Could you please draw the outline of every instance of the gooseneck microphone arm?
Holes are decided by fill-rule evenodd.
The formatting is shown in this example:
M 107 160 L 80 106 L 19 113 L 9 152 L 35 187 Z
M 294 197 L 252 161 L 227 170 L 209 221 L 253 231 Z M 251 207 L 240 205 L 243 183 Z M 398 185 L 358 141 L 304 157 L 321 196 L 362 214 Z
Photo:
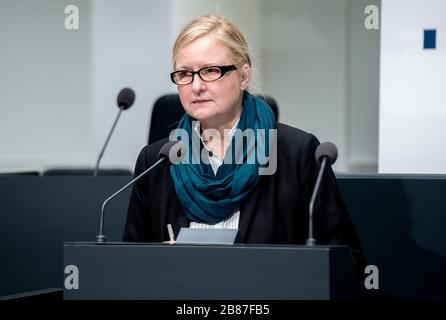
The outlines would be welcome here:
M 314 237 L 313 228 L 314 224 L 313 220 L 314 212 L 314 207 L 323 176 L 326 170 L 326 166 L 330 166 L 337 160 L 338 152 L 336 146 L 330 142 L 324 142 L 317 147 L 315 153 L 316 162 L 320 164 L 319 170 L 316 181 L 309 204 L 308 237 L 306 241 L 307 246 L 316 246 L 316 240 Z
M 133 179 L 123 187 L 117 191 L 103 202 L 102 207 L 100 221 L 99 233 L 96 238 L 98 243 L 102 243 L 106 242 L 106 238 L 103 232 L 104 228 L 104 224 L 105 208 L 109 201 L 111 200 L 130 186 L 139 180 L 147 174 L 154 168 L 164 161 L 168 161 L 168 164 L 177 164 L 184 158 L 185 154 L 186 146 L 184 142 L 178 141 L 169 141 L 162 146 L 159 152 L 158 157 L 158 161 L 156 162 L 143 172 Z
M 322 178 L 322 177 L 324 173 L 327 161 L 327 159 L 325 156 L 322 160 L 320 170 L 318 174 L 317 178 L 312 195 L 309 206 L 309 236 L 307 240 L 306 241 L 306 245 L 308 246 L 312 246 L 316 245 L 316 241 L 313 235 L 313 215 L 314 205 L 318 192 Z
M 102 206 L 100 222 L 99 234 L 96 238 L 98 243 L 104 243 L 106 239 L 105 235 L 103 234 L 104 224 L 104 216 L 105 208 L 108 202 L 123 191 L 136 182 L 148 173 L 151 169 L 155 167 L 166 159 L 167 158 L 163 157 L 160 159 L 142 173 L 127 184 L 123 187 L 117 191 L 103 202 Z
M 110 131 L 103 147 L 100 153 L 95 166 L 94 175 L 96 177 L 98 173 L 99 165 L 102 158 L 105 150 L 108 144 L 114 130 L 121 114 L 123 110 L 123 109 L 120 108 L 116 118 Z
M 98 173 L 99 167 L 100 162 L 114 130 L 116 126 L 122 111 L 130 108 L 133 104 L 135 100 L 135 94 L 133 90 L 129 88 L 124 88 L 119 92 L 117 99 L 117 104 L 119 111 L 117 116 L 110 131 L 103 147 L 97 159 L 94 171 L 94 176 L 96 177 Z

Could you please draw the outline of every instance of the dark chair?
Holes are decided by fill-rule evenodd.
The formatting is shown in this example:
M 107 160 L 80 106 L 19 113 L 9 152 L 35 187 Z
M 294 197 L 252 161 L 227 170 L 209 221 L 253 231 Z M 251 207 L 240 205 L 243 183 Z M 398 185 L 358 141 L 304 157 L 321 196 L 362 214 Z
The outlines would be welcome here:
M 44 171 L 42 175 L 47 176 L 62 176 L 60 175 L 69 176 L 93 176 L 95 170 L 91 168 L 51 168 L 53 169 L 48 169 Z M 126 169 L 98 169 L 98 176 L 131 176 L 134 174 L 130 170 Z
M 168 137 L 170 133 L 176 126 L 185 112 L 183 108 L 178 94 L 166 94 L 157 99 L 152 110 L 148 143 L 150 144 L 164 138 Z M 276 100 L 270 96 L 257 95 L 261 98 L 266 101 L 273 111 L 277 122 L 279 118 L 279 112 Z

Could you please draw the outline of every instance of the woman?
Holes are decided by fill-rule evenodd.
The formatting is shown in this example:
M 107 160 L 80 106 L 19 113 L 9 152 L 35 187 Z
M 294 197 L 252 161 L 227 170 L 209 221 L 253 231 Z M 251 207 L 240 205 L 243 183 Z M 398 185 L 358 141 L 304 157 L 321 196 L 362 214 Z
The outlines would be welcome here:
M 248 93 L 252 70 L 247 42 L 238 28 L 226 19 L 216 16 L 204 16 L 189 23 L 178 36 L 173 49 L 173 64 L 172 81 L 177 84 L 180 98 L 186 113 L 177 127 L 192 136 L 198 136 L 202 147 L 207 151 L 208 163 L 172 165 L 162 164 L 133 187 L 123 241 L 160 242 L 169 240 L 167 225 L 171 224 L 176 235 L 181 227 L 202 228 L 238 228 L 237 243 L 286 244 L 304 244 L 308 236 L 308 208 L 318 169 L 314 154 L 319 142 L 314 136 L 298 129 L 276 122 L 272 111 L 264 101 Z M 324 175 L 314 213 L 314 233 L 318 244 L 347 244 L 353 249 L 358 266 L 363 264 L 359 241 L 342 199 L 332 169 Z M 277 129 L 276 143 L 271 153 L 278 155 L 271 174 L 259 175 L 260 163 L 238 164 L 227 160 L 234 159 L 233 140 L 235 130 L 263 130 L 270 132 Z M 166 138 L 142 149 L 136 164 L 135 176 L 157 161 L 159 149 L 167 142 Z M 245 161 L 250 143 L 257 147 L 260 140 L 254 139 L 242 150 Z

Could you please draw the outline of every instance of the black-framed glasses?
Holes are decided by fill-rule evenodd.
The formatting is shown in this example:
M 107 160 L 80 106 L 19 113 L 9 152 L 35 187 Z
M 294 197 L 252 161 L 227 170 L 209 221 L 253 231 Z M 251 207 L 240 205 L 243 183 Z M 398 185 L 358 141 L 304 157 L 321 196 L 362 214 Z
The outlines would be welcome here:
M 194 75 L 197 74 L 199 75 L 200 79 L 206 82 L 209 82 L 217 80 L 223 77 L 227 72 L 232 71 L 237 69 L 235 65 L 229 65 L 227 66 L 210 66 L 202 68 L 197 71 L 185 70 L 180 70 L 172 72 L 170 75 L 173 82 L 178 85 L 186 85 L 192 83 L 194 78 Z

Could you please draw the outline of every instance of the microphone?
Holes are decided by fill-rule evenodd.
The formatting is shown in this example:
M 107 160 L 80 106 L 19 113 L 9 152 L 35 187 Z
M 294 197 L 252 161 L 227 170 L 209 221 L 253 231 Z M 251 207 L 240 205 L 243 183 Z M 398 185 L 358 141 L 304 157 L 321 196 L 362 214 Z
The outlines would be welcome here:
M 129 88 L 125 88 L 121 90 L 117 98 L 117 103 L 118 107 L 122 110 L 126 110 L 130 108 L 134 102 L 135 98 L 135 94 L 133 90 Z
M 312 246 L 316 245 L 316 240 L 313 236 L 313 213 L 314 205 L 316 198 L 325 169 L 327 165 L 331 166 L 336 160 L 338 155 L 337 147 L 333 143 L 329 142 L 324 142 L 317 147 L 315 153 L 315 157 L 317 162 L 321 164 L 315 185 L 313 191 L 309 206 L 309 236 L 306 242 L 306 246 Z
M 186 144 L 181 141 L 169 141 L 160 149 L 158 158 L 159 160 L 123 187 L 117 191 L 103 202 L 102 207 L 101 213 L 99 233 L 96 238 L 97 238 L 97 243 L 102 243 L 106 242 L 106 238 L 103 232 L 104 226 L 104 216 L 105 208 L 108 202 L 123 191 L 146 175 L 150 171 L 157 166 L 162 162 L 166 160 L 172 164 L 177 164 L 182 160 L 186 153 Z
M 119 110 L 118 114 L 109 133 L 109 134 L 101 151 L 96 162 L 94 173 L 94 176 L 97 176 L 99 167 L 99 164 L 113 132 L 120 116 L 122 111 L 130 108 L 134 102 L 135 98 L 135 94 L 133 90 L 129 88 L 123 88 L 118 95 L 117 99 L 117 103 Z

